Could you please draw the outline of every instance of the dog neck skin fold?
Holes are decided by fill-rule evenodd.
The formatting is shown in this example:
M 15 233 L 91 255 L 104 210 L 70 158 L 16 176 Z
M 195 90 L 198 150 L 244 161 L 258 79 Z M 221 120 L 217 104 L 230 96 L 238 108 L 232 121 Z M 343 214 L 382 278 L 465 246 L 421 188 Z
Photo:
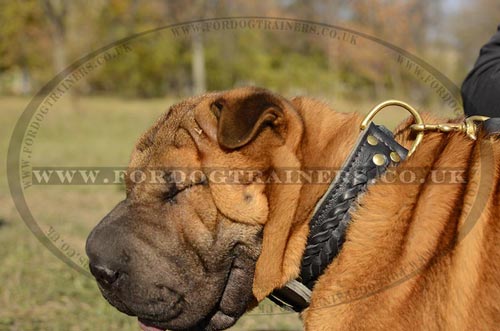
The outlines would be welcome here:
M 254 282 L 254 294 L 259 301 L 263 299 L 274 289 L 282 286 L 298 276 L 300 265 L 308 234 L 308 223 L 317 202 L 328 188 L 329 183 L 324 184 L 297 184 L 277 185 L 273 186 L 269 197 L 270 201 L 269 219 L 264 229 L 264 238 L 261 255 L 258 260 Z M 335 113 L 324 104 L 315 100 L 304 98 L 295 98 L 291 102 L 301 119 L 301 123 L 292 123 L 301 126 L 300 134 L 295 136 L 293 140 L 299 140 L 300 144 L 291 148 L 289 144 L 285 144 L 275 155 L 275 167 L 312 168 L 339 169 L 351 151 L 358 137 L 361 118 L 357 113 Z M 292 132 L 298 128 L 289 128 Z

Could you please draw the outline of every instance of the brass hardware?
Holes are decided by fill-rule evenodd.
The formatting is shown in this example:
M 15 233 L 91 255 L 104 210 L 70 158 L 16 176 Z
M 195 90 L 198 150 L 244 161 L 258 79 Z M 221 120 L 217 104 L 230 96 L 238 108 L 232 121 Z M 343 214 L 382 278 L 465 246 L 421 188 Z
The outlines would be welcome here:
M 193 128 L 195 132 L 199 135 L 200 135 L 204 132 L 203 131 L 202 129 L 198 127 L 195 127 Z
M 386 160 L 386 159 L 385 155 L 381 154 L 375 154 L 372 159 L 373 163 L 378 166 L 381 166 L 385 164 Z
M 396 163 L 401 161 L 401 159 L 398 153 L 394 152 L 391 152 L 390 155 L 391 160 Z
M 415 124 L 411 125 L 410 129 L 418 133 L 417 134 L 413 144 L 408 153 L 408 157 L 413 153 L 422 141 L 425 131 L 431 131 L 446 133 L 451 132 L 461 132 L 465 134 L 471 139 L 476 140 L 477 138 L 477 133 L 479 129 L 477 122 L 483 122 L 489 119 L 489 117 L 483 116 L 472 116 L 467 118 L 461 123 L 426 124 L 423 121 L 419 113 L 407 103 L 397 100 L 387 100 L 375 106 L 366 116 L 363 120 L 360 126 L 361 131 L 365 130 L 376 115 L 384 108 L 390 106 L 398 106 L 403 108 L 409 112 L 413 117 L 415 121 Z M 374 146 L 372 138 L 376 140 L 372 135 L 367 138 L 369 144 Z M 399 162 L 400 159 L 398 154 L 399 161 L 395 161 L 392 157 L 392 152 L 391 154 L 391 159 L 395 162 Z
M 370 145 L 375 146 L 379 143 L 378 142 L 377 138 L 371 135 L 370 134 L 367 138 L 367 141 Z
M 478 126 L 475 122 L 481 122 L 485 121 L 489 119 L 489 117 L 483 116 L 472 116 L 467 118 L 461 123 L 455 123 L 433 124 L 415 124 L 410 127 L 411 129 L 420 133 L 427 131 L 444 132 L 444 133 L 453 132 L 461 132 L 467 135 L 470 139 L 476 140 L 477 138 Z
M 376 114 L 384 108 L 390 106 L 398 106 L 403 108 L 409 112 L 413 117 L 417 125 L 424 125 L 423 121 L 419 113 L 412 107 L 408 104 L 404 102 L 397 100 L 388 100 L 379 104 L 372 109 L 367 115 L 361 123 L 360 128 L 362 131 L 366 129 L 371 121 L 372 121 Z M 416 149 L 421 142 L 424 135 L 424 131 L 420 131 L 417 135 L 412 146 L 408 152 L 408 156 L 412 154 Z

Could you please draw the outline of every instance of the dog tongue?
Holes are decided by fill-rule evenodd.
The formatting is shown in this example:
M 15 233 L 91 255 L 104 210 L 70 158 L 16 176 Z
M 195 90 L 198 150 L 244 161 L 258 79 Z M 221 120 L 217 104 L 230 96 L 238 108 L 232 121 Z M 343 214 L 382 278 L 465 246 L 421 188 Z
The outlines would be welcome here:
M 155 327 L 152 326 L 148 326 L 142 323 L 142 322 L 138 320 L 138 323 L 142 331 L 164 331 L 163 329 L 159 329 Z

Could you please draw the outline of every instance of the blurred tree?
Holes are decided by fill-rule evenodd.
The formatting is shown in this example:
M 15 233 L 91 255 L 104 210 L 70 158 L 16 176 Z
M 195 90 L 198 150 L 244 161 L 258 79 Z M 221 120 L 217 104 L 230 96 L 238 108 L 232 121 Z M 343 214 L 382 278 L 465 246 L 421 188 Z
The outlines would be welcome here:
M 110 61 L 101 67 L 88 79 L 89 85 L 94 93 L 107 93 L 119 91 L 122 96 L 140 97 L 154 97 L 179 94 L 184 84 L 187 63 L 184 54 L 186 47 L 182 41 L 175 40 L 169 31 L 158 31 L 130 41 L 132 51 L 114 61 Z M 102 36 L 102 46 L 132 34 L 165 25 L 165 17 L 168 13 L 166 1 L 116 0 L 110 0 L 102 9 L 96 20 L 97 35 Z
M 67 54 L 66 43 L 67 25 L 68 7 L 71 3 L 66 0 L 40 0 L 45 16 L 48 20 L 50 25 L 50 33 L 53 43 L 53 49 L 52 49 L 54 69 L 56 73 L 62 72 L 67 67 Z
M 190 37 L 191 39 L 191 60 L 192 94 L 200 94 L 205 92 L 207 88 L 206 75 L 206 70 L 205 49 L 203 39 L 203 34 L 200 32 L 193 32 Z M 200 19 L 213 16 L 215 1 L 211 0 L 199 0 L 179 1 L 177 0 L 168 2 L 169 18 L 174 19 L 174 22 L 181 22 L 185 20 Z
M 0 19 L 3 25 L 0 31 L 0 89 L 9 84 L 11 76 L 24 77 L 21 91 L 28 91 L 30 85 L 38 87 L 76 58 L 91 51 L 132 34 L 170 24 L 202 18 L 265 14 L 269 16 L 295 18 L 338 25 L 368 33 L 425 57 L 443 70 L 450 62 L 450 56 L 465 57 L 461 63 L 471 63 L 480 46 L 495 30 L 498 5 L 495 0 L 481 0 L 458 7 L 470 20 L 457 19 L 456 35 L 462 34 L 461 38 L 453 41 L 455 46 L 445 45 L 435 28 L 441 20 L 441 5 L 444 0 L 356 0 L 320 0 L 308 2 L 297 0 L 248 1 L 244 0 L 90 0 L 86 1 L 52 0 L 1 1 Z M 356 45 L 311 33 L 302 33 L 284 30 L 239 28 L 174 36 L 168 29 L 149 34 L 129 42 L 132 51 L 115 60 L 109 61 L 95 70 L 75 87 L 82 93 L 95 94 L 116 94 L 135 97 L 182 96 L 200 93 L 205 90 L 223 89 L 244 84 L 262 85 L 283 92 L 315 94 L 321 96 L 381 98 L 385 96 L 424 90 L 423 84 L 395 61 L 392 53 L 374 43 L 363 41 Z M 478 16 L 485 31 L 479 33 Z M 460 53 L 452 49 L 459 47 Z M 473 42 L 478 46 L 468 46 Z
M 34 85 L 33 79 L 39 81 L 45 79 L 46 69 L 46 60 L 44 52 L 49 48 L 50 42 L 43 31 L 44 25 L 43 13 L 36 0 L 21 1 L 2 1 L 0 13 L 0 22 L 2 22 L 2 27 L 0 30 L 0 72 L 5 74 L 9 73 L 13 80 L 15 86 L 16 76 L 19 77 L 20 85 L 12 92 L 17 92 L 23 94 L 27 94 L 31 92 Z M 11 90 L 12 86 L 5 88 Z
M 349 8 L 345 11 L 347 20 L 355 30 L 362 31 L 409 51 L 416 53 L 419 49 L 423 56 L 425 52 L 422 45 L 428 45 L 429 35 L 433 25 L 439 17 L 436 13 L 440 1 L 422 0 L 406 0 L 396 1 L 374 0 L 360 0 L 349 3 Z M 411 79 L 411 73 L 400 68 L 394 60 L 395 54 L 389 54 L 387 50 L 372 43 L 372 46 L 345 48 L 345 54 L 349 59 L 349 63 L 356 63 L 356 66 L 352 66 L 359 78 L 373 87 L 374 96 L 378 98 L 387 97 L 389 90 L 393 94 L 398 91 L 423 88 L 420 82 Z M 404 86 L 404 82 L 408 82 L 409 86 Z

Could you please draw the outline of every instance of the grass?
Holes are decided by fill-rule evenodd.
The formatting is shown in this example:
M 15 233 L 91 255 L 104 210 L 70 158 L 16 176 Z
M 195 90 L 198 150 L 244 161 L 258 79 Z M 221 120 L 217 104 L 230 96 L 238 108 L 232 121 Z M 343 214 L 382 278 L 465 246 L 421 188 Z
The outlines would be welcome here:
M 69 331 L 92 330 L 139 330 L 135 318 L 125 316 L 106 303 L 100 294 L 94 281 L 70 268 L 53 255 L 39 242 L 22 221 L 13 204 L 7 187 L 5 161 L 1 161 L 0 169 L 0 331 L 59 330 Z M 43 124 L 35 143 L 32 161 L 35 166 L 126 166 L 134 141 L 173 101 L 165 99 L 145 100 L 126 100 L 115 98 L 83 98 L 78 101 L 78 111 L 71 110 L 71 104 L 64 99 L 49 114 Z M 88 186 L 82 187 L 60 186 L 39 186 L 26 189 L 27 201 L 33 214 L 45 232 L 51 225 L 71 247 L 83 255 L 85 239 L 90 230 L 123 196 L 123 192 L 115 186 Z M 258 309 L 240 320 L 233 330 L 300 330 L 302 326 L 296 314 L 276 314 L 270 303 L 265 301 Z M 29 100 L 18 98 L 0 98 L 0 159 L 5 160 L 8 143 L 14 125 Z M 343 101 L 332 103 L 333 109 L 366 112 L 373 104 Z M 406 116 L 393 111 L 381 116 L 378 121 L 392 127 Z

